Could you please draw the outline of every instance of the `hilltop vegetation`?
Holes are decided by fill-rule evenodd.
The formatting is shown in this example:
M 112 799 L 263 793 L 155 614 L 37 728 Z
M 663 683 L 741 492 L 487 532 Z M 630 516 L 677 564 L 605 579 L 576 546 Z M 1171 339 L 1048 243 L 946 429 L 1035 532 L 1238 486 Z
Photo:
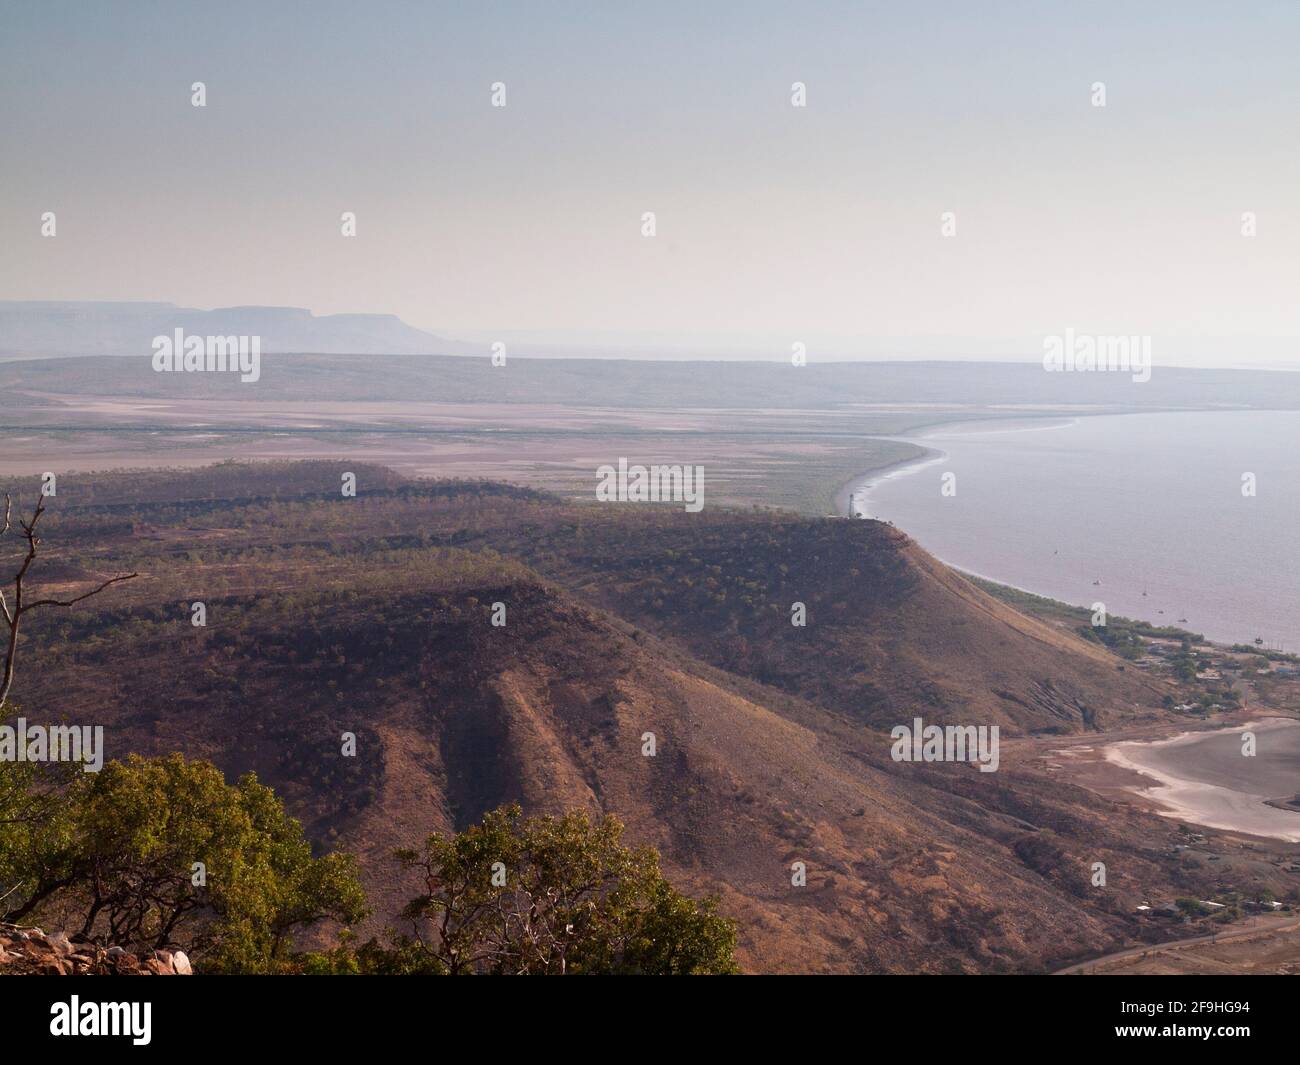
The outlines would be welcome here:
M 214 766 L 173 756 L 150 761 L 133 756 L 90 775 L 75 771 L 65 778 L 33 763 L 0 762 L 0 917 L 12 923 L 39 917 L 84 942 L 96 939 L 140 953 L 181 946 L 215 971 L 269 973 L 287 968 L 294 932 L 326 919 L 351 924 L 367 913 L 354 859 L 340 853 L 314 858 L 298 822 L 286 816 L 281 802 L 250 773 L 229 786 Z
M 912 720 L 1002 724 L 1006 735 L 1077 732 L 1123 721 L 1161 720 L 1164 688 L 1097 644 L 1020 614 L 941 566 L 889 525 L 761 512 L 583 505 L 493 483 L 406 482 L 379 468 L 324 463 L 245 466 L 229 462 L 205 471 L 60 477 L 40 580 L 54 590 L 127 568 L 142 576 L 78 610 L 34 617 L 25 637 L 22 702 L 29 718 L 103 721 L 110 756 L 183 754 L 213 762 L 231 781 L 250 771 L 271 785 L 317 847 L 354 853 L 374 916 L 357 928 L 364 939 L 396 925 L 422 883 L 416 867 L 393 868 L 391 852 L 434 834 L 445 840 L 513 802 L 531 816 L 618 816 L 634 846 L 656 849 L 667 881 L 689 896 L 718 896 L 718 913 L 738 922 L 737 957 L 745 968 L 767 971 L 1009 971 L 1038 967 L 1144 931 L 1131 918 L 1133 898 L 1162 887 L 1172 896 L 1207 891 L 1211 872 L 1169 865 L 1175 827 L 1007 763 L 987 776 L 963 765 L 892 762 L 888 728 Z M 1108 893 L 1087 889 L 1093 860 L 1115 870 Z M 339 494 L 342 470 L 357 473 L 357 498 Z M 791 625 L 794 603 L 805 607 L 806 625 Z M 349 969 L 326 951 L 320 966 Z
M 134 756 L 89 775 L 25 763 L 0 762 L 0 918 L 11 927 L 37 918 L 60 929 L 66 940 L 96 948 L 113 947 L 139 958 L 181 948 L 204 972 L 242 974 L 685 974 L 734 972 L 735 923 L 717 914 L 714 900 L 697 902 L 678 893 L 659 873 L 657 856 L 649 847 L 633 851 L 620 844 L 622 826 L 610 816 L 593 826 L 582 814 L 524 820 L 517 806 L 487 813 L 481 824 L 447 838 L 433 834 L 420 849 L 404 848 L 391 855 L 395 864 L 421 872 L 423 889 L 402 911 L 414 934 L 391 933 L 356 947 L 348 927 L 369 914 L 354 857 L 337 851 L 314 858 L 298 822 L 286 816 L 280 800 L 249 773 L 231 787 L 212 764 L 173 755 L 151 761 Z M 342 927 L 339 945 L 324 953 L 295 950 L 296 934 L 324 923 Z M 111 959 L 94 949 L 96 964 L 109 972 Z M 0 956 L 0 975 L 15 959 Z

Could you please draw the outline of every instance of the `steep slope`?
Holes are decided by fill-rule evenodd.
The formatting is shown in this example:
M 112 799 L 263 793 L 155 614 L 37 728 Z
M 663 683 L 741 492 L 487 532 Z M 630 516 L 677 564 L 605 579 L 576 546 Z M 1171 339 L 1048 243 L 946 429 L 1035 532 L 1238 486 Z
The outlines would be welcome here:
M 29 718 L 103 722 L 110 755 L 177 750 L 214 760 L 233 776 L 252 768 L 278 789 L 315 837 L 360 853 L 381 925 L 391 921 L 412 887 L 396 878 L 390 850 L 433 831 L 463 827 L 500 802 L 521 801 L 529 810 L 613 812 L 626 821 L 631 839 L 659 847 L 672 879 L 697 891 L 716 891 L 744 927 L 742 957 L 748 968 L 765 971 L 1010 970 L 1077 953 L 1117 935 L 1127 919 L 1086 896 L 1086 857 L 1118 850 L 1115 867 L 1158 875 L 1154 862 L 1088 806 L 1061 821 L 1051 802 L 965 767 L 898 766 L 888 761 L 886 735 L 854 729 L 831 713 L 769 693 L 772 702 L 554 590 L 511 574 L 478 573 L 470 584 L 430 563 L 422 586 L 408 573 L 359 597 L 283 587 L 292 574 L 263 565 L 260 592 L 210 603 L 210 631 L 189 634 L 139 625 L 79 654 L 77 669 L 45 669 L 27 687 L 22 706 Z M 507 603 L 507 626 L 490 625 L 493 602 Z M 807 887 L 791 885 L 792 863 L 807 863 Z M 357 736 L 355 758 L 341 754 L 345 732 Z M 1047 861 L 1026 861 L 1026 847 L 1046 847 Z M 655 735 L 655 755 L 644 754 L 647 732 Z
M 474 822 L 486 808 L 517 799 L 536 812 L 583 808 L 623 817 L 632 839 L 659 847 L 671 878 L 695 892 L 715 891 L 742 925 L 742 962 L 759 971 L 1002 971 L 1045 967 L 1140 933 L 1130 907 L 1147 892 L 1191 893 L 1199 873 L 1169 868 L 1175 827 L 1025 770 L 1011 743 L 996 774 L 961 765 L 894 763 L 887 728 L 919 713 L 929 719 L 1077 731 L 1088 719 L 1057 714 L 1067 698 L 1116 718 L 1144 691 L 1103 652 L 1023 617 L 979 592 L 883 524 L 730 513 L 691 516 L 642 508 L 573 507 L 501 486 L 408 483 L 361 468 L 362 496 L 341 500 L 332 464 L 255 469 L 229 464 L 205 472 L 62 480 L 38 580 L 53 591 L 130 566 L 144 576 L 73 611 L 32 616 L 16 695 L 28 718 L 104 724 L 109 756 L 174 751 L 214 759 L 231 777 L 252 768 L 279 791 L 314 839 L 360 853 L 381 928 L 412 892 L 389 858 L 393 847 Z M 1089 888 L 1092 861 L 1113 870 L 1106 893 Z M 797 596 L 809 608 L 806 628 L 790 626 L 788 606 Z M 791 884 L 793 863 L 806 862 L 807 886 Z M 206 626 L 191 625 L 193 602 L 205 603 Z M 505 626 L 492 625 L 495 603 L 505 604 Z
M 197 549 L 229 552 L 256 544 L 353 552 L 368 568 L 374 552 L 438 545 L 511 557 L 594 604 L 674 642 L 693 657 L 875 726 L 888 728 L 921 715 L 938 723 L 998 724 L 1018 733 L 1067 733 L 1114 726 L 1121 721 L 1156 715 L 1165 689 L 1099 646 L 1024 615 L 976 588 L 891 526 L 873 521 L 809 519 L 783 513 L 707 509 L 697 515 L 666 507 L 565 504 L 539 493 L 497 485 L 405 481 L 388 470 L 333 463 L 251 465 L 227 462 L 201 472 L 63 478 L 57 521 L 69 558 L 137 552 L 147 543 L 164 557 Z M 340 470 L 354 471 L 361 487 L 355 500 L 337 494 Z M 222 581 L 246 581 L 256 561 L 222 570 Z M 796 604 L 802 604 L 804 625 L 792 625 Z M 352 585 L 365 586 L 367 575 L 358 570 Z
M 891 526 L 873 521 L 812 520 L 752 512 L 715 511 L 693 515 L 661 509 L 616 522 L 617 534 L 578 519 L 559 536 L 553 526 L 503 526 L 483 538 L 653 632 L 673 638 L 692 653 L 726 670 L 758 680 L 881 728 L 911 721 L 915 713 L 940 723 L 999 724 L 1015 732 L 1064 733 L 1111 726 L 1127 718 L 1156 714 L 1163 690 L 1096 645 L 1019 613 L 973 586 Z M 796 604 L 802 604 L 802 625 L 796 625 Z

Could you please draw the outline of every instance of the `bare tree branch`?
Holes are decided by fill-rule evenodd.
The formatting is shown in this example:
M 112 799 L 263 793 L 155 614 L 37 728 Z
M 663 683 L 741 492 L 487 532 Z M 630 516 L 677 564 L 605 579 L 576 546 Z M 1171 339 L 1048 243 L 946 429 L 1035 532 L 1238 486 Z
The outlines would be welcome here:
M 30 520 L 18 519 L 18 524 L 27 547 L 20 566 L 10 581 L 13 587 L 12 606 L 0 588 L 0 612 L 8 629 L 3 672 L 0 676 L 0 711 L 4 706 L 14 678 L 20 625 L 25 614 L 34 609 L 45 606 L 69 607 L 99 594 L 112 585 L 138 577 L 137 573 L 114 576 L 89 591 L 69 599 L 42 598 L 27 603 L 24 599 L 24 584 L 31 566 L 38 556 L 41 540 L 35 530 L 45 511 L 45 497 L 41 496 Z M 0 529 L 0 536 L 12 529 L 10 497 L 6 492 L 3 525 Z
M 68 607 L 100 593 L 111 585 L 138 577 L 138 573 L 131 573 L 111 578 L 92 590 L 68 600 L 44 599 L 34 601 L 25 605 L 24 610 L 29 610 L 42 606 L 51 606 Z
M 0 527 L 0 536 L 8 532 L 11 527 L 11 498 L 9 493 L 5 493 L 4 527 Z M 0 589 L 0 604 L 6 623 L 12 625 L 13 619 L 3 589 Z

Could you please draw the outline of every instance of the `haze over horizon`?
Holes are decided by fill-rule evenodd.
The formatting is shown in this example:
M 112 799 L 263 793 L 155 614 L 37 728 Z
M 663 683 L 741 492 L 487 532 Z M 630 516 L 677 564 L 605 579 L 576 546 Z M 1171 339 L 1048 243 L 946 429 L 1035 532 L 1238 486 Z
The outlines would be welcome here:
M 764 346 L 760 338 L 702 338 L 690 344 L 680 336 L 662 333 L 503 330 L 455 332 L 419 330 L 395 315 L 367 312 L 316 314 L 311 308 L 259 305 L 201 308 L 160 301 L 32 300 L 0 301 L 0 361 L 79 355 L 140 355 L 154 336 L 183 327 L 187 332 L 260 335 L 264 352 L 287 352 L 479 356 L 488 354 L 498 342 L 506 344 L 511 358 L 526 358 L 668 362 L 789 362 L 789 353 Z M 954 338 L 926 336 L 913 338 L 821 339 L 808 345 L 812 363 L 886 363 L 895 362 L 1040 364 L 1042 357 L 1032 349 L 1041 339 L 1018 343 L 1007 338 L 995 351 L 969 346 Z M 1154 364 L 1169 368 L 1300 371 L 1300 361 L 1183 362 L 1157 359 Z M 1226 339 L 1207 352 L 1261 351 L 1257 343 L 1238 350 Z M 1153 345 L 1159 351 L 1169 338 L 1153 338 Z
M 659 7 L 652 13 L 571 4 L 566 17 L 516 4 L 423 8 L 378 4 L 361 20 L 342 4 L 234 5 L 86 9 L 53 5 L 8 9 L 0 56 L 7 197 L 0 206 L 0 298 L 30 300 L 164 300 L 188 307 L 301 306 L 318 313 L 387 313 L 439 336 L 662 354 L 786 358 L 796 340 L 815 358 L 1037 359 L 1044 336 L 1064 331 L 1152 335 L 1155 365 L 1300 366 L 1300 313 L 1292 294 L 1300 268 L 1300 158 L 1284 134 L 1300 102 L 1300 9 L 1285 3 L 1255 5 L 1248 18 L 1213 4 L 1089 5 L 1002 4 L 976 11 L 940 2 L 902 13 L 881 5 L 823 4 L 817 20 L 775 4 Z M 356 212 L 356 237 L 340 235 L 343 211 Z M 57 236 L 40 234 L 45 211 L 57 214 Z M 205 82 L 206 107 L 191 106 L 193 82 Z M 790 105 L 794 82 L 806 85 L 807 107 Z M 955 235 L 940 235 L 944 212 L 955 214 Z M 504 84 L 506 107 L 492 107 L 493 84 Z M 1255 214 L 1257 235 L 1242 236 L 1244 213 Z M 646 211 L 656 215 L 655 237 L 640 232 Z M 1093 106 L 1096 82 L 1106 84 L 1106 106 Z
M 1293 995 L 1220 977 L 1300 974 L 1300 203 L 1300 0 L 915 0 L 641 0 L 0 1 L 0 975 L 1209 975 L 1213 983 L 1040 983 L 945 982 L 918 1007 L 911 985 L 873 984 L 875 1012 L 969 1046 L 971 1025 L 924 1021 L 994 1017 L 1003 1047 L 1264 1036 L 1288 1026 Z M 244 1052 L 271 1030 L 296 1051 L 355 1029 L 368 1053 L 425 1016 L 428 983 L 190 984 L 197 994 L 64 992 L 6 980 L 6 1048 L 68 1035 L 186 1050 L 198 1038 Z

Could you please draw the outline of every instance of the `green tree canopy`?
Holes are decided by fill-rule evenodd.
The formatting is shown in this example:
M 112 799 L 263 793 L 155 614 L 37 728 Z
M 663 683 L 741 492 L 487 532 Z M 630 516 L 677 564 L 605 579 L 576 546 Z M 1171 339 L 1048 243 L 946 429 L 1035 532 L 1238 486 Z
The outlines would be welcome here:
M 582 813 L 524 819 L 517 804 L 486 813 L 481 823 L 453 836 L 433 834 L 421 848 L 396 852 L 400 864 L 420 874 L 425 889 L 408 903 L 403 914 L 413 929 L 384 960 L 388 971 L 513 974 L 715 974 L 735 972 L 735 923 L 717 913 L 715 899 L 698 901 L 678 893 L 661 875 L 656 852 L 651 848 L 630 849 L 621 843 L 623 825 L 609 815 L 593 823 Z
M 51 785 L 25 766 L 0 765 L 0 910 L 11 922 L 33 915 L 48 916 L 75 935 L 144 950 L 176 945 L 202 957 L 209 971 L 270 972 L 287 965 L 293 931 L 327 918 L 351 924 L 367 912 L 353 857 L 339 853 L 315 858 L 298 822 L 286 816 L 281 801 L 251 773 L 229 786 L 216 766 L 175 756 L 149 760 L 134 755 L 125 762 L 110 762 L 101 771 Z

